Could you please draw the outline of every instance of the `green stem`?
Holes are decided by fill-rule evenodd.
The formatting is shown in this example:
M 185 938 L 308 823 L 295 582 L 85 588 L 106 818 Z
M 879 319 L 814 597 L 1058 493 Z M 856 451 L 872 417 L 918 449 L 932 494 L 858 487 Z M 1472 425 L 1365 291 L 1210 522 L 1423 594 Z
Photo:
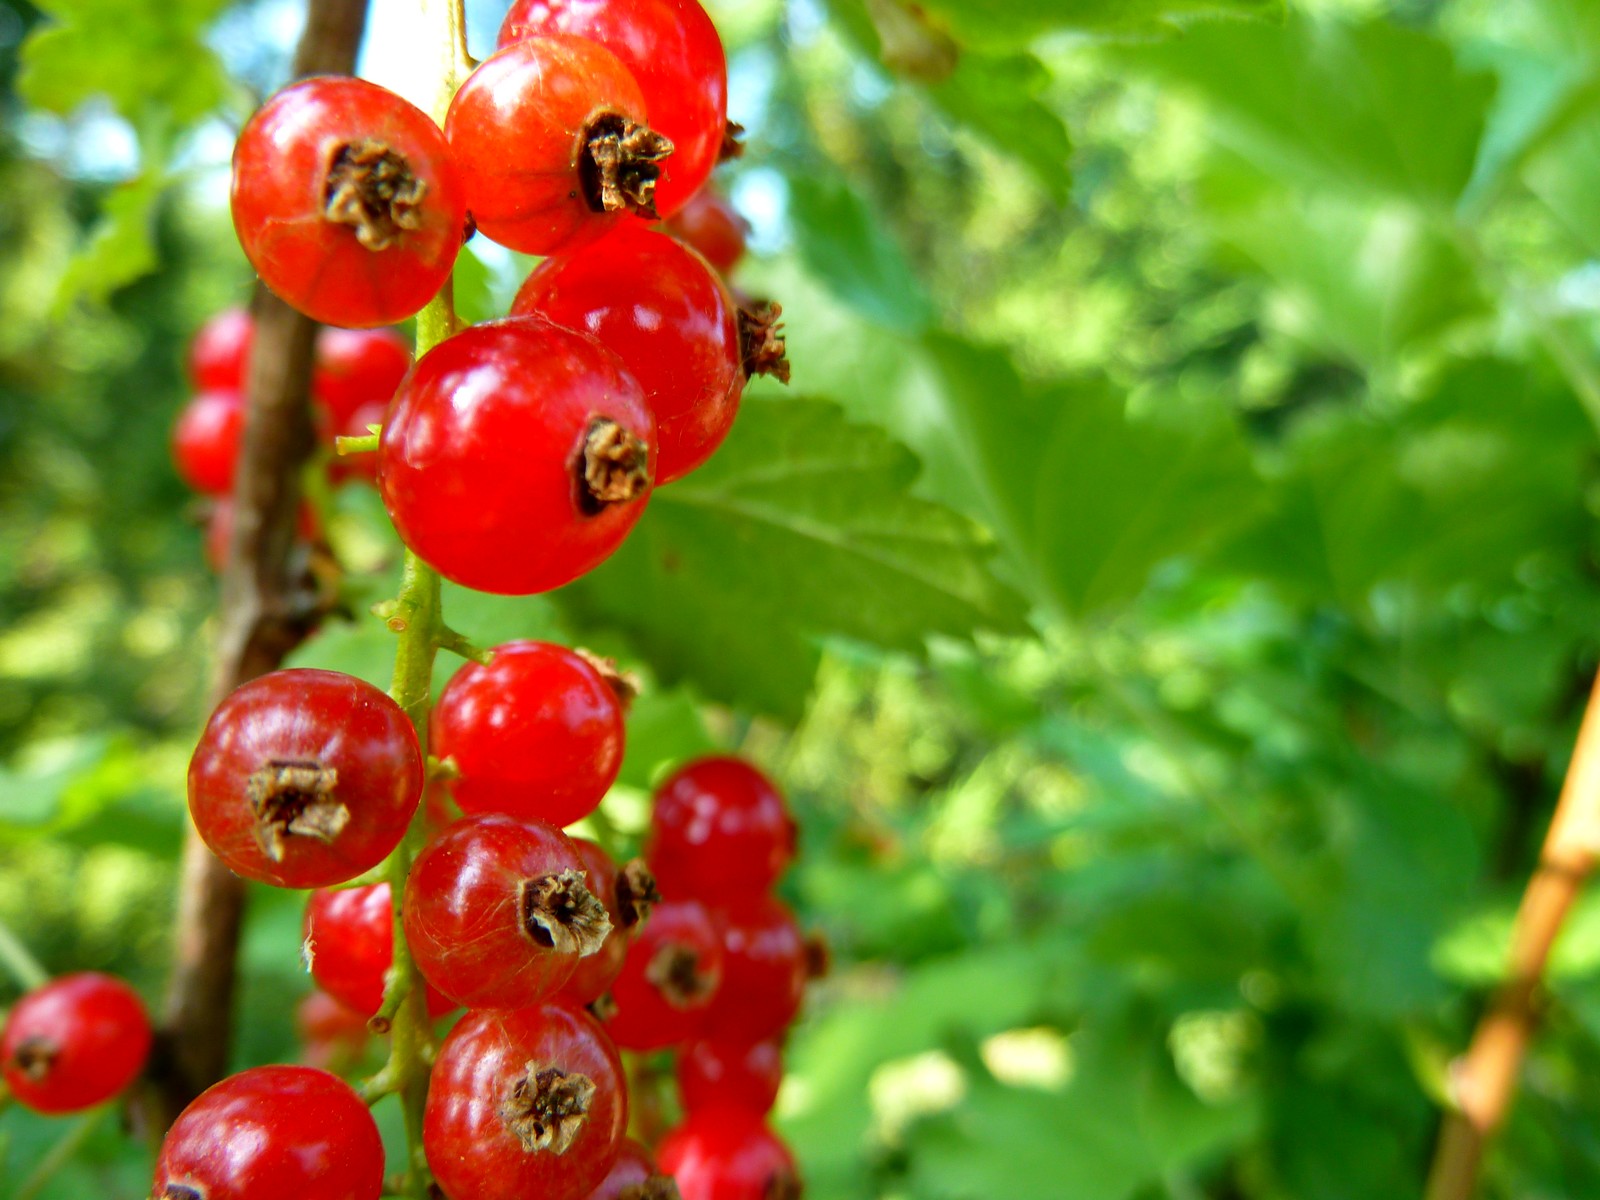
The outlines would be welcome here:
M 0 921 L 0 964 L 25 991 L 30 991 L 43 985 L 49 981 L 50 975 L 5 923 Z
M 40 1194 L 59 1170 L 75 1157 L 110 1110 L 112 1105 L 103 1105 L 89 1111 L 70 1127 L 45 1155 L 13 1194 L 13 1200 L 31 1200 Z

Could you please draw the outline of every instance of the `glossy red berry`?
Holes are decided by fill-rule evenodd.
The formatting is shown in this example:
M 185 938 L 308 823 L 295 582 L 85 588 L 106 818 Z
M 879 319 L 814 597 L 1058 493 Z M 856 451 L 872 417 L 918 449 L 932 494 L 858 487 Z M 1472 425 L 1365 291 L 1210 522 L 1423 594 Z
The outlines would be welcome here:
M 240 243 L 264 283 L 298 311 L 326 324 L 360 327 L 392 324 L 420 310 L 448 278 L 464 237 L 465 202 L 442 131 L 419 109 L 388 90 L 354 77 L 326 76 L 303 80 L 275 94 L 247 123 L 234 149 L 231 211 Z
M 647 1147 L 631 1138 L 626 1138 L 621 1145 L 616 1160 L 602 1182 L 584 1200 L 678 1200 L 678 1193 L 672 1181 L 658 1171 L 653 1157 Z
M 253 316 L 244 308 L 230 308 L 213 315 L 197 331 L 190 345 L 188 368 L 192 386 L 199 391 L 243 391 L 246 386 L 250 350 L 253 343 L 254 327 Z
M 515 42 L 482 63 L 463 84 L 450 107 L 444 126 L 477 230 L 496 242 L 525 253 L 548 254 L 593 241 L 632 212 L 654 219 L 655 183 L 672 144 L 647 126 L 645 101 L 632 74 L 610 50 L 586 38 L 558 34 Z
M 469 1012 L 443 1041 L 433 1070 L 424 1117 L 423 1141 L 430 1167 L 446 1195 L 474 1200 L 580 1200 L 604 1178 L 618 1152 L 627 1122 L 626 1085 L 618 1052 L 594 1019 L 577 1007 L 552 1003 L 513 1011 Z
M 722 938 L 724 965 L 722 984 L 708 1011 L 705 1028 L 720 1040 L 751 1042 L 780 1035 L 794 1020 L 801 1005 L 807 974 L 807 948 L 801 931 L 789 909 L 775 898 L 760 896 L 740 901 L 737 905 L 712 912 Z
M 720 985 L 723 972 L 723 945 L 708 909 L 694 900 L 668 901 L 656 906 L 629 946 L 623 968 L 611 990 L 614 1008 L 606 1027 L 620 1047 L 638 1050 L 660 1049 L 703 1035 L 705 1018 Z
M 443 994 L 472 1008 L 515 1008 L 535 1004 L 559 990 L 571 976 L 580 958 L 599 951 L 612 924 L 604 905 L 589 891 L 580 857 L 568 838 L 553 826 L 492 813 L 468 816 L 432 837 L 417 858 L 406 884 L 403 913 L 407 942 L 424 977 Z
M 308 899 L 303 924 L 304 952 L 312 977 L 322 989 L 365 1017 L 375 1016 L 382 1004 L 386 974 L 393 962 L 393 917 L 390 884 L 382 882 L 362 887 L 314 890 Z M 429 1016 L 438 1016 L 454 1007 L 450 1000 L 430 987 L 426 989 Z
M 379 486 L 389 515 L 407 545 L 449 578 L 472 589 L 502 594 L 532 594 L 560 586 L 587 572 L 615 551 L 643 511 L 650 489 L 655 429 L 641 389 L 613 355 L 590 337 L 533 318 L 514 318 L 474 326 L 436 346 L 413 369 L 395 397 L 381 436 Z
M 564 827 L 592 813 L 611 785 L 621 765 L 624 745 L 623 699 L 628 687 L 610 663 L 545 641 L 516 641 L 496 648 L 489 664 L 468 663 L 451 678 L 431 716 L 431 752 L 452 759 L 460 775 L 450 781 L 450 790 L 464 812 L 499 811 Z
M 123 981 L 94 971 L 62 976 L 22 996 L 10 1010 L 0 1035 L 0 1073 L 11 1096 L 30 1109 L 51 1114 L 72 1112 L 98 1104 L 122 1092 L 141 1071 L 151 1044 L 152 1029 L 140 997 Z
M 311 386 L 313 399 L 326 414 L 329 425 L 347 434 L 344 428 L 360 410 L 386 406 L 411 364 L 410 352 L 404 340 L 390 330 L 359 330 L 328 328 L 319 331 Z
M 723 46 L 712 21 L 696 0 L 514 0 L 498 34 L 501 47 L 530 37 L 564 33 L 592 39 L 612 51 L 632 73 L 641 89 L 652 127 L 672 141 L 674 154 L 665 162 L 654 200 L 662 217 L 676 212 L 705 181 L 718 160 L 727 130 L 727 73 Z
M 674 1178 L 683 1200 L 799 1200 L 801 1189 L 794 1159 L 788 1147 L 767 1128 L 761 1116 L 729 1107 L 695 1113 L 667 1134 L 657 1149 L 660 1168 Z
M 283 887 L 319 887 L 345 882 L 378 864 L 399 843 L 422 792 L 423 762 L 415 733 L 404 712 L 391 698 L 366 682 L 340 673 L 313 668 L 275 671 L 239 687 L 216 708 L 201 737 L 188 769 L 189 807 L 198 831 L 210 848 L 234 873 Z
M 781 342 L 772 350 L 758 318 L 740 312 L 723 281 L 696 252 L 663 233 L 629 226 L 578 253 L 547 259 L 525 281 L 511 310 L 517 315 L 538 314 L 558 324 L 590 333 L 613 352 L 642 386 L 656 422 L 656 483 L 669 483 L 697 467 L 716 449 L 731 428 L 750 370 L 785 372 Z
M 666 897 L 693 897 L 722 905 L 763 894 L 773 885 L 794 855 L 794 828 L 782 796 L 769 779 L 748 762 L 732 757 L 708 757 L 688 764 L 666 780 L 656 792 L 646 856 Z
M 622 969 L 633 934 L 660 900 L 653 879 L 642 859 L 633 860 L 620 869 L 599 844 L 588 839 L 573 837 L 571 841 L 582 861 L 590 891 L 605 904 L 613 926 L 598 951 L 582 958 L 563 989 L 563 995 L 577 1004 L 588 1005 L 598 999 L 610 989 Z
M 717 1108 L 736 1108 L 762 1116 L 773 1108 L 781 1083 L 783 1071 L 781 1047 L 775 1039 L 748 1043 L 722 1040 L 717 1040 L 701 1040 L 688 1043 L 679 1050 L 676 1072 L 680 1099 L 685 1111 L 691 1113 Z
M 193 397 L 179 415 L 172 434 L 172 452 L 179 476 L 193 489 L 204 494 L 217 495 L 231 492 L 239 455 L 246 410 L 242 395 L 234 391 L 208 391 Z
M 335 1075 L 313 1067 L 276 1065 L 251 1068 L 215 1084 L 187 1107 L 168 1131 L 156 1167 L 151 1200 L 364 1200 L 377 1200 L 382 1190 L 384 1158 L 380 1136 L 367 1107 L 351 1087 Z
M 725 275 L 730 272 L 744 254 L 749 227 L 728 199 L 714 185 L 706 184 L 666 223 L 667 231 L 699 252 L 716 270 Z

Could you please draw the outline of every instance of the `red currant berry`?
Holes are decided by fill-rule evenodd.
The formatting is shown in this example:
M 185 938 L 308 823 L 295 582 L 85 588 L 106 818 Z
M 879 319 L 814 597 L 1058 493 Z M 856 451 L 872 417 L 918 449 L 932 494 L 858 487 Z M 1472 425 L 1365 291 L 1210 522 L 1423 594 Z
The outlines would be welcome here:
M 190 347 L 188 367 L 192 386 L 199 391 L 243 391 L 246 385 L 250 349 L 253 342 L 254 326 L 252 315 L 244 308 L 231 308 L 218 313 L 207 320 L 196 333 Z
M 679 1200 L 678 1192 L 672 1180 L 657 1171 L 653 1157 L 645 1146 L 631 1138 L 625 1138 L 614 1163 L 602 1182 L 584 1200 Z
M 633 932 L 660 900 L 652 877 L 642 859 L 633 860 L 620 870 L 600 845 L 587 839 L 571 838 L 572 842 L 582 860 L 589 888 L 605 904 L 613 927 L 597 953 L 582 958 L 563 990 L 563 995 L 574 1003 L 590 1005 L 607 992 L 622 969 Z
M 181 478 L 193 489 L 204 494 L 223 494 L 231 492 L 239 455 L 246 410 L 243 397 L 235 391 L 209 391 L 195 396 L 181 412 L 173 429 L 172 450 L 175 464 Z
M 623 705 L 628 686 L 610 663 L 545 641 L 518 641 L 497 648 L 489 665 L 470 663 L 458 671 L 445 688 L 432 715 L 431 746 L 435 755 L 452 758 L 460 776 L 450 781 L 452 794 L 465 812 L 499 811 L 564 827 L 592 813 L 611 785 L 621 765 L 624 743 Z
M 368 1018 L 324 991 L 314 990 L 302 999 L 296 1008 L 296 1026 L 304 1048 L 302 1058 L 305 1065 L 337 1072 L 359 1058 L 369 1040 Z
M 594 339 L 529 317 L 476 325 L 438 345 L 417 364 L 397 393 L 382 433 L 378 479 L 387 511 L 406 544 L 447 577 L 471 589 L 502 594 L 530 594 L 561 586 L 595 567 L 615 550 L 640 516 L 649 495 L 654 422 L 637 381 Z
M 305 955 L 313 978 L 322 989 L 365 1017 L 375 1016 L 382 1004 L 386 974 L 393 961 L 393 917 L 390 884 L 384 882 L 355 888 L 314 890 L 308 899 L 303 924 Z M 455 1007 L 450 1000 L 430 987 L 426 989 L 429 1016 L 437 1016 Z
M 775 1039 L 751 1043 L 703 1040 L 689 1043 L 679 1050 L 676 1073 L 680 1098 L 685 1111 L 691 1114 L 712 1108 L 729 1107 L 764 1116 L 773 1108 L 781 1083 L 783 1070 L 781 1047 Z
M 357 330 L 329 328 L 319 331 L 311 388 L 313 399 L 327 415 L 329 425 L 344 433 L 367 434 L 365 427 L 355 431 L 344 429 L 359 411 L 375 405 L 382 411 L 412 363 L 406 342 L 389 330 Z
M 657 1149 L 660 1168 L 674 1178 L 683 1200 L 800 1200 L 801 1188 L 792 1152 L 767 1128 L 762 1116 L 730 1107 L 696 1112 L 667 1134 Z
M 326 670 L 292 669 L 273 672 L 239 687 L 216 708 L 201 737 L 187 773 L 190 810 L 201 838 L 231 870 L 248 878 L 285 887 L 319 887 L 345 882 L 378 864 L 399 843 L 422 792 L 423 762 L 414 730 L 401 707 L 377 688 L 354 677 Z
M 689 896 L 715 903 L 728 903 L 765 893 L 783 872 L 794 853 L 794 827 L 782 797 L 773 784 L 751 764 L 733 757 L 709 757 L 690 763 L 665 781 L 656 792 L 647 857 L 665 896 Z
M 513 1011 L 469 1012 L 445 1038 L 433 1069 L 424 1117 L 423 1142 L 430 1168 L 447 1195 L 482 1200 L 522 1200 L 535 1196 L 552 1200 L 580 1200 L 606 1176 L 621 1144 L 628 1116 L 625 1079 L 617 1050 L 595 1020 L 580 1009 L 557 1002 Z
M 709 183 L 700 189 L 666 224 L 667 230 L 701 254 L 716 270 L 725 275 L 730 272 L 744 254 L 749 226 L 725 196 Z
M 655 219 L 654 195 L 661 162 L 671 153 L 671 143 L 645 126 L 646 105 L 632 74 L 610 50 L 587 38 L 556 35 L 513 43 L 482 63 L 463 84 L 448 112 L 445 128 L 477 229 L 492 240 L 525 253 L 548 254 L 592 241 L 631 212 Z
M 233 157 L 232 209 L 235 228 L 244 251 L 265 284 L 297 310 L 327 324 L 362 327 L 392 324 L 420 310 L 448 278 L 464 237 L 465 202 L 442 131 L 422 111 L 388 90 L 355 77 L 325 76 L 303 80 L 275 94 L 241 132 Z
M 763 896 L 740 901 L 735 907 L 714 911 L 724 950 L 723 982 L 707 1013 L 706 1028 L 720 1039 L 746 1043 L 779 1035 L 793 1021 L 799 1010 L 808 974 L 806 942 L 790 910 L 775 898 Z
M 513 304 L 513 315 L 540 315 L 558 324 L 590 333 L 613 352 L 643 387 L 657 425 L 656 478 L 658 485 L 677 479 L 705 461 L 730 430 L 750 371 L 785 371 L 780 343 L 776 358 L 746 360 L 747 332 L 764 344 L 719 277 L 697 253 L 667 235 L 642 228 L 627 227 L 580 253 L 545 260 L 525 281 Z
M 38 1112 L 52 1114 L 72 1112 L 98 1104 L 122 1092 L 141 1071 L 151 1044 L 152 1029 L 141 999 L 124 981 L 94 971 L 64 975 L 24 995 L 10 1010 L 0 1036 L 0 1074 L 11 1094 L 23 1105 Z
M 329 466 L 330 479 L 337 485 L 353 480 L 363 480 L 375 485 L 377 481 L 378 456 L 375 451 L 336 456 Z M 357 408 L 342 427 L 336 427 L 331 431 L 332 437 L 367 437 L 371 435 L 371 426 L 382 426 L 387 416 L 387 402 L 374 402 Z
M 417 964 L 427 980 L 443 994 L 472 1008 L 516 1008 L 538 1003 L 565 985 L 581 957 L 598 952 L 612 926 L 605 906 L 588 890 L 580 857 L 568 838 L 553 826 L 497 814 L 482 814 L 465 817 L 430 839 L 415 862 L 405 888 L 403 911 L 405 933 Z
M 503 47 L 530 37 L 569 33 L 594 40 L 615 54 L 636 78 L 653 128 L 670 140 L 675 150 L 663 169 L 654 200 L 661 216 L 673 215 L 706 180 L 718 160 L 727 130 L 727 76 L 724 49 L 712 21 L 696 0 L 514 0 L 502 25 L 498 43 Z
M 623 968 L 611 991 L 616 1008 L 606 1025 L 618 1046 L 645 1051 L 674 1045 L 701 1034 L 705 1017 L 719 988 L 723 971 L 723 947 L 709 911 L 695 900 L 668 901 L 657 906 L 630 943 Z
M 276 1065 L 249 1069 L 215 1084 L 187 1107 L 167 1133 L 156 1168 L 151 1200 L 377 1200 L 382 1190 L 384 1158 L 379 1132 L 365 1104 L 348 1084 L 333 1074 L 312 1067 Z

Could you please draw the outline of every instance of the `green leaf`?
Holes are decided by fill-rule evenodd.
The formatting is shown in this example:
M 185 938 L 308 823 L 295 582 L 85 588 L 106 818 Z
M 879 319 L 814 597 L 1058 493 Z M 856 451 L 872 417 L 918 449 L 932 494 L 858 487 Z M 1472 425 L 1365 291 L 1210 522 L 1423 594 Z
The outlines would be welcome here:
M 577 626 L 616 628 L 627 634 L 666 684 L 689 679 L 708 697 L 793 719 L 798 716 L 816 669 L 818 638 L 841 635 L 893 650 L 921 653 L 928 634 L 968 635 L 980 627 L 1020 633 L 1024 628 L 1021 601 L 988 574 L 989 540 L 975 524 L 950 510 L 908 494 L 919 468 L 912 454 L 875 427 L 851 424 L 833 404 L 804 400 L 776 401 L 750 399 L 725 446 L 698 472 L 657 492 L 639 526 L 610 562 L 554 597 Z
M 1071 140 L 1062 118 L 1040 101 L 1037 94 L 1049 83 L 1049 73 L 1036 57 L 1026 54 L 995 56 L 970 53 L 962 56 L 954 73 L 943 82 L 929 87 L 929 94 L 948 115 L 980 133 L 1002 152 L 1018 159 L 1036 177 L 1056 204 L 1066 205 L 1071 193 Z
M 81 297 L 102 305 L 113 292 L 156 269 L 159 262 L 154 240 L 156 212 L 169 180 L 160 171 L 150 170 L 128 183 L 116 187 L 106 195 L 100 215 L 84 243 L 75 252 L 60 279 L 55 302 L 58 317 L 70 303 Z
M 1180 20 L 1218 15 L 1276 18 L 1283 12 L 1283 0 L 1006 0 L 923 0 L 921 7 L 942 20 L 963 46 L 1002 48 L 1022 46 L 1046 34 L 1070 31 L 1121 34 L 1170 29 Z

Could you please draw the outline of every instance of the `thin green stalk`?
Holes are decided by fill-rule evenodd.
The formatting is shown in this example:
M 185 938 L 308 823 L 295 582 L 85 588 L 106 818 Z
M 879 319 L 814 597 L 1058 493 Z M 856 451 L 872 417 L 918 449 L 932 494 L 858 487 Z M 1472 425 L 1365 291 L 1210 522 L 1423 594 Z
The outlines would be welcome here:
M 20 940 L 4 922 L 0 922 L 0 964 L 24 990 L 29 991 L 41 986 L 49 981 L 50 975 Z

